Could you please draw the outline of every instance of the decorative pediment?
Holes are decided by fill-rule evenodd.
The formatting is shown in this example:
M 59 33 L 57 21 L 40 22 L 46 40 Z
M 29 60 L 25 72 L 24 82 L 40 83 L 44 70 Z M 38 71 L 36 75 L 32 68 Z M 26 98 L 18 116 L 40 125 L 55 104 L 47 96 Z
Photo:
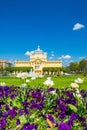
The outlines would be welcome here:
M 34 62 L 43 62 L 43 60 L 39 59 L 35 59 Z

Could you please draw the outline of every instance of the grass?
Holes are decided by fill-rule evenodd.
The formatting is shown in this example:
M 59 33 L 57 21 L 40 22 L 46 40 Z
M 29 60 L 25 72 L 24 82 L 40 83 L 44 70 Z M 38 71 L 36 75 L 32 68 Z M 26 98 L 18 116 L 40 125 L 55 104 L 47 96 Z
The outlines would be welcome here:
M 70 86 L 71 82 L 74 82 L 75 79 L 79 77 L 80 78 L 84 78 L 84 83 L 82 84 L 80 84 L 80 88 L 83 89 L 87 90 L 87 77 L 84 77 L 80 75 L 78 76 L 62 76 L 52 77 L 52 81 L 53 80 L 55 85 L 53 86 L 56 88 L 65 88 Z M 0 82 L 4 82 L 7 84 L 5 85 L 12 86 L 19 86 L 26 81 L 23 80 L 15 77 L 0 77 Z M 31 80 L 28 84 L 29 86 L 34 87 L 38 87 L 38 85 L 42 87 L 43 87 L 43 83 L 46 79 L 48 77 L 43 77 L 45 78 L 38 78 L 34 80 Z

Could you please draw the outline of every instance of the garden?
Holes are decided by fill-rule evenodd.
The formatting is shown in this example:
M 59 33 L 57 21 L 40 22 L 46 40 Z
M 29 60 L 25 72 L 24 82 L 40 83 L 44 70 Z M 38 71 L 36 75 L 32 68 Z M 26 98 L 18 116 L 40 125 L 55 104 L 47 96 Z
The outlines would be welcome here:
M 43 77 L 31 77 L 33 78 L 27 77 L 22 75 L 22 77 L 19 76 L 15 77 L 1 77 L 0 80 L 0 130 L 87 130 L 87 87 L 86 89 L 87 81 L 87 77 L 85 77 L 81 75 L 61 76 Z

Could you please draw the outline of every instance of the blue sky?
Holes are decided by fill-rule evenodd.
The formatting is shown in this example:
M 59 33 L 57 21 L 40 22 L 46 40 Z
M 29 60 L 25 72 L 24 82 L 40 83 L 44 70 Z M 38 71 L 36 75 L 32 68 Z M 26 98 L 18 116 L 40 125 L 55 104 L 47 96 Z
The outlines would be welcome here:
M 48 53 L 48 59 L 54 60 L 55 59 L 61 59 L 63 60 L 63 64 L 66 65 L 70 62 L 73 61 L 78 61 L 82 59 L 83 57 L 87 58 L 87 14 L 86 16 L 87 8 L 87 0 L 0 0 L 0 59 L 3 59 L 11 61 L 18 60 L 26 60 L 30 58 L 24 54 L 28 51 L 31 51 L 36 49 L 39 44 L 41 48 L 41 49 L 46 52 Z

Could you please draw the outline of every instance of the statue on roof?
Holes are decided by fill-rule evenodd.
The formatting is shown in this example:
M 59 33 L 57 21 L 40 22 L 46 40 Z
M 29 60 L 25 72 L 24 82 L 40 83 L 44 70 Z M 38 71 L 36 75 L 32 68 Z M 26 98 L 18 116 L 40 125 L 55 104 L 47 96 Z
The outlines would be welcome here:
M 37 51 L 40 51 L 40 46 L 38 45 Z

